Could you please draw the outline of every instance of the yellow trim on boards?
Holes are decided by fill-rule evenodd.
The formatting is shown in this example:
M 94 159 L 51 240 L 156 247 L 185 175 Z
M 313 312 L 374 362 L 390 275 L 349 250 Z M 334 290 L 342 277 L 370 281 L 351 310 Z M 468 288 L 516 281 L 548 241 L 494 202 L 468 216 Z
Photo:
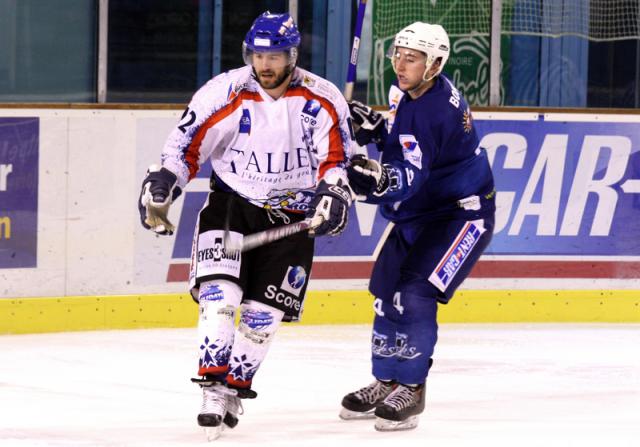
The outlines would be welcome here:
M 92 330 L 191 327 L 196 325 L 198 310 L 189 294 L 161 294 L 154 295 L 97 296 L 85 297 L 51 297 L 0 299 L 0 334 L 16 334 Z M 458 292 L 448 305 L 441 305 L 439 309 L 439 323 L 561 322 L 640 322 L 640 290 L 463 290 Z M 373 298 L 368 292 L 359 290 L 334 291 L 309 291 L 301 324 L 371 324 L 374 314 L 372 306 Z

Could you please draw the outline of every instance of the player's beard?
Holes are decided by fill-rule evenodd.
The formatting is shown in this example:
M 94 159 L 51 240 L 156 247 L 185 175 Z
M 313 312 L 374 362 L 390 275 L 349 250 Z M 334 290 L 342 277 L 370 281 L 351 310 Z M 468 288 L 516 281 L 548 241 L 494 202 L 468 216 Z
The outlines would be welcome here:
M 255 78 L 263 89 L 267 90 L 274 89 L 280 86 L 287 78 L 292 72 L 294 68 L 290 65 L 287 65 L 279 76 L 266 80 L 262 79 L 253 67 L 253 73 Z M 275 74 L 275 72 L 271 70 L 264 70 L 260 73 L 271 73 Z

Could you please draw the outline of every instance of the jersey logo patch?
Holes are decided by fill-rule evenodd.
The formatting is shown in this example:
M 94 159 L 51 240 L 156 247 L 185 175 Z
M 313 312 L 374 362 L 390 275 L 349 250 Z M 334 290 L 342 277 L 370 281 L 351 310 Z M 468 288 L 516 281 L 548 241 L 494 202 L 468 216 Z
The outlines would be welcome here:
M 301 266 L 289 266 L 280 288 L 285 291 L 297 297 L 299 297 L 302 288 L 306 282 L 307 276 L 305 269 Z
M 233 90 L 233 84 L 230 84 L 229 87 L 227 95 L 227 100 L 228 102 L 232 100 L 235 95 L 235 93 Z
M 239 133 L 243 133 L 250 134 L 251 128 L 251 118 L 250 113 L 248 109 L 243 109 L 242 116 L 240 120 L 239 129 Z
M 471 116 L 471 111 L 468 107 L 467 109 L 463 114 L 463 126 L 465 133 L 470 133 L 472 129 L 473 123 L 472 114 Z
M 313 117 L 316 118 L 321 108 L 321 105 L 319 101 L 315 99 L 312 99 L 307 101 L 302 111 L 303 113 Z
M 306 75 L 305 75 L 303 79 L 303 84 L 307 86 L 311 87 L 315 86 L 315 80 Z
M 224 299 L 224 292 L 220 289 L 218 285 L 211 285 L 204 288 L 200 290 L 199 297 L 199 301 L 220 301 Z
M 434 271 L 429 275 L 429 281 L 441 291 L 444 292 L 451 282 L 484 232 L 486 231 L 479 220 L 472 222 L 467 222 L 457 236 L 443 257 L 442 257 Z
M 248 326 L 252 329 L 257 329 L 257 330 L 266 328 L 273 323 L 274 319 L 270 312 L 254 311 L 248 310 L 250 311 L 243 312 L 241 318 L 242 323 Z
M 419 169 L 423 168 L 422 167 L 422 153 L 419 145 L 416 139 L 413 135 L 407 134 L 400 134 L 399 138 L 402 149 L 403 155 L 405 160 L 409 161 L 412 165 Z

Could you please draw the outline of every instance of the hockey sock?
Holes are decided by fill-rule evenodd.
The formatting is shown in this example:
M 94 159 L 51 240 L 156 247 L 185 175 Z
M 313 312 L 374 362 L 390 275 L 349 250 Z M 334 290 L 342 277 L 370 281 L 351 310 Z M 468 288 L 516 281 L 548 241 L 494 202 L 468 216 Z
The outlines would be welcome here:
M 376 315 L 373 328 L 371 344 L 372 360 L 372 373 L 378 380 L 386 382 L 394 380 L 396 376 L 395 344 L 396 324 L 384 316 Z
M 379 379 L 392 379 L 405 384 L 420 384 L 425 382 L 431 362 L 431 358 L 437 339 L 437 303 L 436 299 L 406 292 L 396 293 L 392 299 L 384 300 L 376 312 L 374 323 L 372 341 L 372 357 L 373 375 Z
M 284 315 L 284 312 L 265 304 L 254 301 L 246 301 L 241 307 L 240 323 L 236 332 L 235 341 L 231 354 L 227 379 L 230 386 L 240 388 L 250 388 L 252 380 L 261 363 L 265 358 L 274 335 Z
M 396 335 L 396 379 L 403 384 L 421 384 L 425 382 L 432 360 L 431 360 L 437 340 L 437 302 L 436 298 L 424 297 L 419 295 L 403 292 L 400 300 L 404 310 L 399 320 Z
M 200 350 L 198 375 L 223 380 L 228 370 L 229 357 L 234 341 L 234 328 L 235 314 L 242 297 L 242 290 L 237 284 L 226 280 L 205 281 L 200 285 L 199 296 L 199 303 L 200 311 L 198 323 L 198 339 L 200 343 Z

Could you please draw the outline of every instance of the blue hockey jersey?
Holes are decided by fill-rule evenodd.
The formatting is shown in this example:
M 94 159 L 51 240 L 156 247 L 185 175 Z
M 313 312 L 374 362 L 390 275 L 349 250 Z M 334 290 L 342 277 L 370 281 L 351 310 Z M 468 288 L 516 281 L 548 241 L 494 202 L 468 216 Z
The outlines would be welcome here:
M 457 218 L 472 220 L 489 216 L 495 212 L 495 195 L 493 177 L 485 150 L 479 147 L 479 141 L 473 123 L 471 112 L 465 100 L 449 79 L 441 74 L 427 92 L 414 100 L 393 85 L 390 93 L 392 117 L 393 121 L 387 137 L 381 145 L 383 163 L 389 171 L 391 182 L 389 189 L 381 196 L 368 195 L 367 203 L 380 203 L 383 216 L 396 223 Z

